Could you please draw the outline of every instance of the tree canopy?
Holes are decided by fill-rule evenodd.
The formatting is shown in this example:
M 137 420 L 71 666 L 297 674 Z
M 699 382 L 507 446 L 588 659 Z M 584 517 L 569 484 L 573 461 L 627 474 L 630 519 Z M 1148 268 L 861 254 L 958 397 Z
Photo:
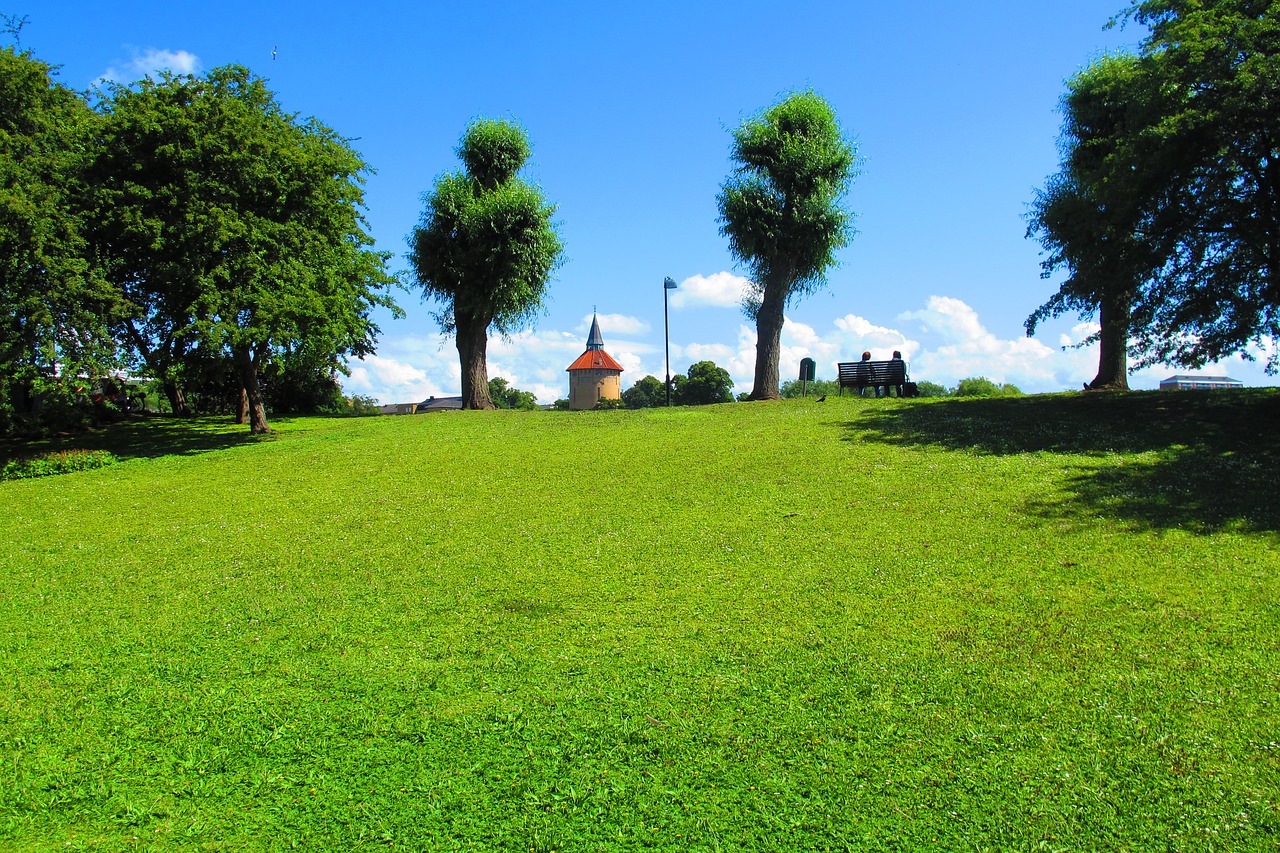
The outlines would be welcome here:
M 1101 313 L 1104 353 L 1094 385 L 1125 370 L 1114 354 L 1128 349 L 1138 366 L 1165 362 L 1193 368 L 1238 352 L 1251 358 L 1257 350 L 1269 350 L 1267 370 L 1278 369 L 1276 339 L 1280 332 L 1280 127 L 1275 118 L 1280 97 L 1280 12 L 1275 3 L 1256 0 L 1150 0 L 1134 3 L 1122 16 L 1151 28 L 1136 55 L 1105 57 L 1071 80 L 1064 103 L 1063 166 L 1033 203 L 1031 231 L 1047 248 L 1046 272 L 1065 268 L 1069 275 L 1059 292 L 1027 321 L 1030 332 L 1041 319 L 1071 310 Z
M 95 234 L 113 280 L 133 309 L 120 326 L 152 375 L 172 386 L 188 357 L 198 347 L 209 357 L 226 359 L 244 393 L 251 432 L 268 432 L 259 376 L 267 366 L 282 359 L 321 361 L 336 372 L 346 356 L 371 353 L 377 330 L 370 316 L 375 305 L 395 309 L 387 290 L 393 279 L 385 272 L 386 253 L 374 251 L 362 217 L 364 162 L 345 139 L 318 121 L 284 112 L 262 80 L 240 66 L 225 66 L 202 77 L 167 74 L 127 86 L 113 85 L 103 104 L 102 136 L 92 169 L 99 225 Z
M 524 391 L 510 385 L 509 381 L 502 377 L 494 377 L 488 381 L 489 396 L 497 408 L 535 411 L 538 407 L 536 395 L 532 392 Z
M 646 375 L 621 394 L 621 399 L 624 405 L 630 409 L 646 408 L 666 405 L 666 390 L 662 381 L 651 375 Z
M 541 309 L 552 274 L 562 262 L 564 248 L 551 218 L 556 208 L 545 201 L 541 190 L 518 176 L 530 152 L 527 134 L 517 124 L 501 120 L 479 119 L 468 126 L 456 152 L 465 170 L 441 176 L 424 199 L 425 208 L 420 222 L 409 237 L 411 270 L 425 295 L 444 305 L 437 318 L 444 332 L 454 335 L 460 358 L 463 409 L 492 409 L 487 372 L 487 338 L 490 328 L 506 335 L 526 327 Z
M 732 157 L 737 165 L 717 196 L 722 234 L 729 239 L 730 250 L 750 272 L 751 288 L 744 308 L 756 323 L 758 336 L 754 386 L 749 399 L 779 399 L 780 341 L 785 309 L 791 300 L 808 294 L 825 283 L 826 272 L 835 262 L 835 253 L 853 238 L 852 214 L 844 208 L 844 198 L 856 171 L 856 149 L 843 135 L 831 106 L 813 91 L 794 93 L 743 123 L 733 134 Z
M 1177 169 L 1147 135 L 1126 136 L 1131 128 L 1147 126 L 1159 116 L 1165 93 L 1146 74 L 1139 59 L 1126 53 L 1101 57 L 1069 80 L 1063 100 L 1062 166 L 1033 200 L 1028 236 L 1038 238 L 1049 253 L 1042 264 L 1045 278 L 1062 269 L 1068 274 L 1058 291 L 1025 322 L 1029 336 L 1042 320 L 1074 311 L 1088 317 L 1098 313 L 1101 329 L 1083 343 L 1100 342 L 1099 369 L 1088 388 L 1127 388 L 1129 337 L 1133 327 L 1132 307 L 1143 285 L 1160 265 L 1158 231 L 1169 214 L 1170 179 Z
M 1270 0 L 1148 0 L 1134 4 L 1128 14 L 1151 29 L 1141 48 L 1145 65 L 1162 85 L 1176 94 L 1152 129 L 1186 166 L 1176 177 L 1180 215 L 1167 224 L 1165 258 L 1139 302 L 1137 340 L 1148 361 L 1168 361 L 1192 367 L 1256 346 L 1270 349 L 1268 370 L 1278 367 L 1275 340 L 1280 334 L 1280 121 L 1280 6 Z
M 58 392 L 59 381 L 84 373 L 96 376 L 115 366 L 115 351 L 106 324 L 117 302 L 94 265 L 85 235 L 85 207 L 84 158 L 94 131 L 95 117 L 81 96 L 54 81 L 49 65 L 11 47 L 0 49 L 0 431 L 8 431 L 34 410 L 37 397 Z
M 733 382 L 728 371 L 711 361 L 702 361 L 691 365 L 680 386 L 679 401 L 681 405 L 701 405 L 733 402 Z

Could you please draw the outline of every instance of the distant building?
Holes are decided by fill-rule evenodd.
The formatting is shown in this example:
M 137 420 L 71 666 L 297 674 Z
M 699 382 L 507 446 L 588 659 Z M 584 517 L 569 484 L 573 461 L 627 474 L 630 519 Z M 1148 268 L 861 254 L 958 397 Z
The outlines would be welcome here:
M 380 406 L 380 414 L 387 415 L 412 414 L 416 411 L 417 403 L 399 403 L 397 404 L 389 404 Z
M 416 413 L 426 413 L 433 412 L 461 410 L 463 405 L 463 398 L 460 396 L 440 397 L 431 396 L 428 399 L 416 404 Z
M 1178 374 L 1161 381 L 1158 386 L 1162 390 L 1197 390 L 1220 389 L 1239 389 L 1245 387 L 1241 381 L 1229 377 L 1219 376 L 1189 375 Z
M 604 350 L 602 337 L 597 319 L 594 315 L 585 351 L 566 369 L 569 374 L 569 408 L 576 410 L 592 409 L 602 399 L 620 400 L 622 366 Z

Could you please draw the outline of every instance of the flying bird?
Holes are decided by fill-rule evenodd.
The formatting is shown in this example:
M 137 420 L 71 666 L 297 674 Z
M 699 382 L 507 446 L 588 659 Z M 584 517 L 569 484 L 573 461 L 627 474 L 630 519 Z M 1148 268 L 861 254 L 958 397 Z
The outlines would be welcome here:
M 273 46 L 272 54 L 272 58 L 275 62 L 277 55 L 278 46 Z

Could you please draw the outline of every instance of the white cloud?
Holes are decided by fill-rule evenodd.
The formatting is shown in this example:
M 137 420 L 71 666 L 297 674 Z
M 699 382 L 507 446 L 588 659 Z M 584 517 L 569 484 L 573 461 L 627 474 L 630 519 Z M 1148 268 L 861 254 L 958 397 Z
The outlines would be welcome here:
M 437 380 L 425 370 L 395 359 L 371 354 L 362 359 L 353 360 L 349 365 L 350 375 L 342 381 L 344 391 L 349 394 L 373 397 L 381 403 L 406 402 L 418 402 L 430 396 L 447 396 L 457 392 L 444 390 Z
M 168 71 L 178 74 L 199 74 L 203 66 L 198 56 L 185 50 L 175 51 L 151 48 L 145 49 L 131 48 L 131 58 L 119 66 L 114 64 L 101 74 L 100 80 L 127 84 L 148 77 L 156 78 L 161 71 Z
M 734 357 L 735 353 L 734 349 L 728 345 L 715 343 L 711 344 L 701 344 L 695 343 L 687 345 L 683 349 L 684 360 L 692 364 L 708 360 L 721 364 Z M 688 364 L 683 366 L 687 368 Z
M 695 275 L 682 281 L 677 289 L 670 292 L 670 305 L 674 308 L 682 308 L 703 305 L 722 307 L 740 307 L 749 281 L 743 277 L 722 271 L 709 276 Z
M 624 369 L 622 380 L 624 388 L 629 387 L 645 375 L 651 372 L 644 369 L 645 360 L 640 353 L 634 348 L 629 347 L 615 352 L 606 347 L 606 351 L 610 352 Z
M 898 319 L 918 322 L 926 333 L 940 340 L 941 346 L 924 348 L 912 364 L 912 377 L 951 386 L 966 377 L 983 376 L 1000 383 L 1012 382 L 1025 390 L 1061 390 L 1075 385 L 1076 366 L 1060 352 L 1033 338 L 1000 339 L 983 326 L 975 310 L 961 300 L 952 297 L 930 296 L 923 310 L 901 314 Z
M 944 340 L 956 343 L 969 342 L 990 337 L 979 321 L 976 311 L 960 299 L 936 295 L 929 298 L 923 310 L 899 314 L 898 320 L 914 320 L 920 323 L 924 331 L 941 336 Z
M 599 323 L 602 335 L 607 342 L 613 336 L 646 335 L 652 330 L 651 325 L 645 320 L 627 315 L 617 314 L 598 314 L 596 315 L 585 315 L 579 327 L 581 331 L 581 338 L 584 343 L 590 328 L 592 317 L 595 316 Z

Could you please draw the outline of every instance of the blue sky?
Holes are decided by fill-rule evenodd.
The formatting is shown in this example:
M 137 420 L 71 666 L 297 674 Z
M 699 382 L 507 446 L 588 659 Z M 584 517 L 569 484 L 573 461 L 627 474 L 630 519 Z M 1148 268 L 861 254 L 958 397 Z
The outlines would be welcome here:
M 1027 203 L 1057 165 L 1058 102 L 1066 78 L 1100 53 L 1139 42 L 1140 27 L 1103 29 L 1125 0 L 991 0 L 974 4 L 835 2 L 464 2 L 160 3 L 9 0 L 0 11 L 28 16 L 21 47 L 58 66 L 62 83 L 84 89 L 105 75 L 127 82 L 159 67 L 196 72 L 229 63 L 242 63 L 267 79 L 286 109 L 319 118 L 342 133 L 377 171 L 367 182 L 368 225 L 402 270 L 406 237 L 421 216 L 421 196 L 439 175 L 459 167 L 453 150 L 466 124 L 476 116 L 516 118 L 529 132 L 534 152 L 527 174 L 554 204 L 567 255 L 535 327 L 508 340 L 491 339 L 488 369 L 547 402 L 568 395 L 565 368 L 583 349 L 593 309 L 598 311 L 607 350 L 625 366 L 624 388 L 647 374 L 663 376 L 663 278 L 676 278 L 669 315 L 672 371 L 707 358 L 728 369 L 740 390 L 750 390 L 756 337 L 737 305 L 742 276 L 716 224 L 715 193 L 729 171 L 730 133 L 742 120 L 794 89 L 812 88 L 829 100 L 864 161 L 848 199 L 859 231 L 823 290 L 788 310 L 781 370 L 789 379 L 804 356 L 816 358 L 819 377 L 834 378 L 835 362 L 901 349 L 912 363 L 913 378 L 949 384 L 976 374 L 1038 392 L 1079 388 L 1096 370 L 1096 350 L 1061 349 L 1091 330 L 1073 316 L 1046 325 L 1030 340 L 1021 324 L 1057 287 L 1040 277 L 1040 247 L 1025 238 Z M 441 337 L 418 291 L 397 294 L 407 318 L 381 316 L 378 355 L 353 364 L 346 389 L 390 403 L 458 393 L 458 356 L 451 340 Z M 1276 384 L 1257 363 L 1235 358 L 1201 372 L 1226 373 L 1251 385 Z M 1153 387 L 1173 369 L 1158 366 L 1131 377 L 1134 387 Z

